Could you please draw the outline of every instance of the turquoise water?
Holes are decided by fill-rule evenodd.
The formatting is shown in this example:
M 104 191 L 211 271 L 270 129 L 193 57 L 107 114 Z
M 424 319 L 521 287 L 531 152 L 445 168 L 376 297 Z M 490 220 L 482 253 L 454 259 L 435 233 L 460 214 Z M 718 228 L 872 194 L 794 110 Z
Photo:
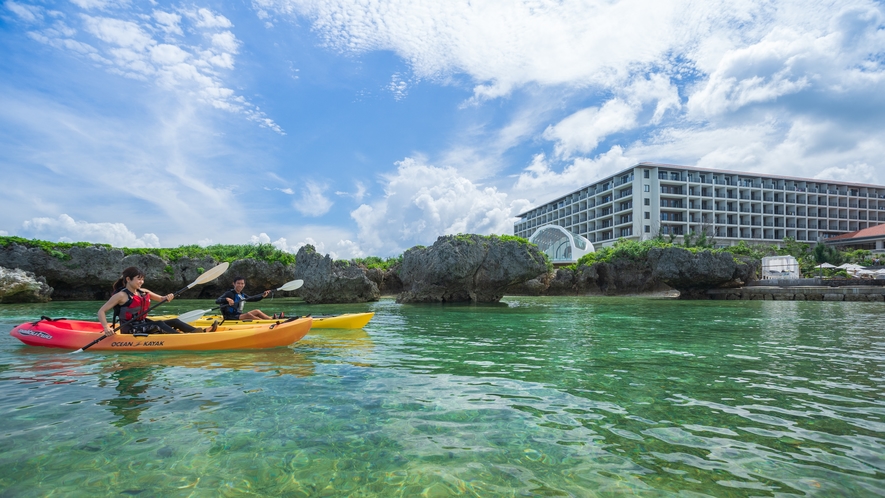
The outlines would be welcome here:
M 885 307 L 880 303 L 749 301 L 686 302 L 638 298 L 507 297 L 497 306 L 398 305 L 389 299 L 363 305 L 307 306 L 280 299 L 262 304 L 263 311 L 314 313 L 376 311 L 376 317 L 362 330 L 315 330 L 293 347 L 254 352 L 134 354 L 91 352 L 80 354 L 26 347 L 7 335 L 12 325 L 41 316 L 91 318 L 100 303 L 0 305 L 0 496 L 416 496 L 885 496 Z M 175 301 L 166 312 L 204 308 L 204 302 Z

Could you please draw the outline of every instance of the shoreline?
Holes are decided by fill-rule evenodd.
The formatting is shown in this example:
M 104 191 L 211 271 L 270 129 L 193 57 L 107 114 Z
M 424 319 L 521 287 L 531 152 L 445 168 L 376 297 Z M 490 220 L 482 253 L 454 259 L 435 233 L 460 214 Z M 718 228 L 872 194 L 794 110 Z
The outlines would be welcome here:
M 712 300 L 782 300 L 805 301 L 862 302 L 885 302 L 885 287 L 861 286 L 842 286 L 838 287 L 822 286 L 751 286 L 729 289 L 713 289 L 706 291 Z

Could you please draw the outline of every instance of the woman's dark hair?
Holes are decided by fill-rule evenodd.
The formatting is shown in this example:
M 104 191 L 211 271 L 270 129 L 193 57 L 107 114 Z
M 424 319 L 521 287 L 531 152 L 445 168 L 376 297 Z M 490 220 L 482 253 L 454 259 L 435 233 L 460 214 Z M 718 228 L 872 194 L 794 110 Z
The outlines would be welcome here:
M 126 281 L 133 279 L 137 277 L 144 277 L 145 273 L 136 267 L 132 266 L 125 269 L 123 271 L 120 278 L 113 284 L 113 292 L 115 293 L 121 291 L 126 285 Z

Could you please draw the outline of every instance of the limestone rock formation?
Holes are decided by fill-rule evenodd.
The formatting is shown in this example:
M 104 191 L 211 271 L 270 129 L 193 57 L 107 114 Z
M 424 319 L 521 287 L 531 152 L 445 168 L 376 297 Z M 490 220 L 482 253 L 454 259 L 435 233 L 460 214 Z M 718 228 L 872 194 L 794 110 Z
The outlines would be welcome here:
M 312 245 L 304 245 L 296 255 L 295 278 L 304 279 L 304 285 L 295 292 L 309 304 L 330 303 L 349 303 L 375 301 L 379 299 L 380 295 L 378 285 L 367 277 L 365 269 L 347 261 L 334 261 L 327 255 L 320 255 Z
M 399 294 L 403 289 L 403 285 L 402 281 L 399 277 L 398 272 L 400 267 L 397 265 L 387 270 L 383 270 L 376 268 L 366 269 L 366 276 L 377 285 L 382 296 L 386 296 Z
M 680 291 L 680 298 L 707 298 L 706 291 L 710 289 L 742 285 L 756 277 L 756 266 L 754 262 L 746 260 L 738 260 L 730 253 L 724 252 L 716 253 L 709 251 L 701 251 L 694 253 L 682 248 L 671 247 L 667 248 L 654 248 L 649 251 L 648 262 L 652 269 L 654 278 Z
M 125 257 L 122 250 L 103 246 L 73 247 L 64 251 L 48 252 L 40 248 L 13 243 L 0 248 L 0 266 L 23 269 L 45 279 L 46 283 L 54 289 L 52 296 L 54 300 L 105 300 L 110 296 L 113 283 L 118 279 L 123 269 L 130 266 L 136 266 L 145 272 L 146 288 L 161 294 L 178 291 L 197 279 L 201 272 L 215 266 L 219 263 L 211 258 L 180 258 L 174 261 L 167 261 L 153 254 L 131 254 Z M 181 297 L 186 298 L 214 299 L 229 287 L 234 274 L 244 276 L 247 281 L 246 293 L 257 293 L 266 289 L 273 289 L 295 278 L 294 269 L 281 263 L 272 263 L 247 259 L 234 262 L 226 273 L 214 281 L 197 286 L 184 292 Z
M 405 251 L 399 273 L 403 286 L 403 291 L 397 298 L 397 302 L 405 303 L 426 302 L 498 302 L 510 286 L 530 280 L 547 271 L 547 258 L 535 245 L 513 240 L 471 234 L 439 237 L 431 247 L 416 247 Z
M 705 292 L 709 289 L 739 286 L 754 279 L 760 262 L 737 258 L 729 253 L 714 253 L 710 251 L 701 251 L 696 254 L 680 247 L 652 248 L 645 259 L 618 258 L 608 262 L 595 263 L 589 266 L 581 266 L 576 269 L 560 268 L 552 275 L 545 274 L 511 287 L 507 293 L 528 295 L 621 295 L 655 293 L 678 290 L 682 299 L 708 298 Z
M 53 289 L 48 285 L 43 277 L 37 277 L 31 272 L 27 272 L 17 268 L 11 269 L 0 267 L 0 303 L 22 303 L 49 302 Z

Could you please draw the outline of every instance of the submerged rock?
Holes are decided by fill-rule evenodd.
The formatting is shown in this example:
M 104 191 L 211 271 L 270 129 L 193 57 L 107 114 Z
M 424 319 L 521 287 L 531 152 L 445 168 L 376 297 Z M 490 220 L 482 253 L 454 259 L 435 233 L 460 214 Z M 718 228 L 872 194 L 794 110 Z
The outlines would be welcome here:
M 50 301 L 53 288 L 48 285 L 43 277 L 37 277 L 34 273 L 24 271 L 20 269 L 9 269 L 4 267 L 0 267 L 0 303 L 25 303 L 46 302 Z
M 396 300 L 401 303 L 432 302 L 498 302 L 509 287 L 530 280 L 547 271 L 547 259 L 537 246 L 519 240 L 471 234 L 439 237 L 431 247 L 416 247 L 405 251 L 399 273 L 403 286 L 403 290 Z

